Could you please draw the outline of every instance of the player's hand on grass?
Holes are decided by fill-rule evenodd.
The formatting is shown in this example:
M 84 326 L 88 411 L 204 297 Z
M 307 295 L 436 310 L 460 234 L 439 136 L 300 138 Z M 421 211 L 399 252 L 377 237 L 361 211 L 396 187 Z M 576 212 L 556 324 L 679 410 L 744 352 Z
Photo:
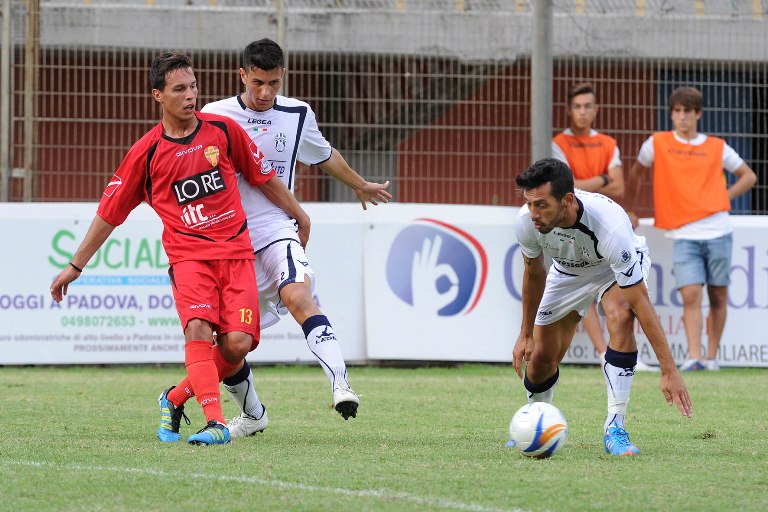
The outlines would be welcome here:
M 390 184 L 389 180 L 382 184 L 378 183 L 368 182 L 366 181 L 363 187 L 354 190 L 356 196 L 361 203 L 364 210 L 367 210 L 367 203 L 369 202 L 374 205 L 378 205 L 379 202 L 386 203 L 393 198 L 392 196 L 387 190 Z
M 682 415 L 691 418 L 692 416 L 692 403 L 688 392 L 684 382 L 679 372 L 676 370 L 671 373 L 662 373 L 660 386 L 668 405 L 675 404 Z

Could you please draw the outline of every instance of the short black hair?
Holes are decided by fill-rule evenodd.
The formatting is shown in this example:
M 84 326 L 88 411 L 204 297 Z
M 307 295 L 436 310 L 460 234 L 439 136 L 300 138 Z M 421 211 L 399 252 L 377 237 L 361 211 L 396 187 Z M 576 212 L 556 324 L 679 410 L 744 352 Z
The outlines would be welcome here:
M 281 47 L 271 39 L 265 38 L 253 42 L 246 46 L 243 52 L 242 59 L 242 68 L 246 71 L 252 68 L 258 68 L 266 71 L 270 71 L 279 68 L 285 67 L 285 62 L 284 53 Z
M 182 52 L 174 51 L 165 52 L 155 58 L 152 63 L 149 75 L 150 84 L 152 89 L 163 90 L 166 84 L 166 75 L 171 72 L 177 69 L 183 69 L 192 68 L 191 58 Z
M 551 194 L 558 200 L 562 199 L 566 194 L 574 192 L 574 178 L 571 169 L 563 161 L 553 158 L 545 158 L 537 161 L 517 176 L 515 181 L 517 185 L 525 191 L 537 188 L 547 183 L 551 183 Z

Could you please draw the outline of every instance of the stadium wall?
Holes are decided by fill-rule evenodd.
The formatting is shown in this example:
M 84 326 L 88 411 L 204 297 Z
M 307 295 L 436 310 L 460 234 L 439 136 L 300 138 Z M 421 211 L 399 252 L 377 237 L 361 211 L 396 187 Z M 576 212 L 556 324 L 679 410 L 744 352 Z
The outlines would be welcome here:
M 521 255 L 511 227 L 519 211 L 517 207 L 454 205 L 387 204 L 364 211 L 356 204 L 309 203 L 304 206 L 313 219 L 313 235 L 307 252 L 317 276 L 315 298 L 334 325 L 347 359 L 357 363 L 428 361 L 509 362 L 521 321 Z M 137 209 L 96 254 L 60 306 L 52 302 L 48 291 L 52 279 L 67 263 L 87 229 L 97 206 L 93 203 L 0 204 L 0 230 L 9 249 L 0 254 L 0 267 L 7 269 L 0 290 L 0 365 L 64 364 L 183 363 L 183 337 L 170 290 L 166 258 L 160 242 L 162 228 L 154 213 L 145 205 Z M 768 242 L 762 235 L 768 227 L 768 216 L 733 216 L 735 228 L 728 320 L 718 356 L 721 366 L 768 367 Z M 673 288 L 671 242 L 645 218 L 639 231 L 648 238 L 653 264 L 648 287 L 678 363 L 687 357 L 680 298 Z M 253 363 L 289 363 L 314 361 L 294 320 L 287 318 L 263 332 L 261 345 L 248 358 Z M 597 363 L 597 357 L 586 335 L 579 332 L 564 361 L 571 363 Z M 643 361 L 656 361 L 639 327 L 636 332 Z
M 530 161 L 530 58 L 534 41 L 531 2 L 427 0 L 156 0 L 148 3 L 117 0 L 5 0 L 11 4 L 10 30 L 2 33 L 11 57 L 1 63 L 10 69 L 10 114 L 0 125 L 10 124 L 10 140 L 0 141 L 0 156 L 10 147 L 11 163 L 0 162 L 0 176 L 10 176 L 8 195 L 3 179 L 0 199 L 14 201 L 95 201 L 127 149 L 160 117 L 150 97 L 146 74 L 152 59 L 158 52 L 177 47 L 191 53 L 200 83 L 199 105 L 241 91 L 237 71 L 241 46 L 258 37 L 272 37 L 288 50 L 288 78 L 283 92 L 305 99 L 314 107 L 323 132 L 361 174 L 372 180 L 390 180 L 396 197 L 403 202 L 514 205 L 521 202 L 514 192 L 513 176 Z M 595 126 L 618 138 L 626 170 L 632 165 L 640 143 L 651 131 L 668 127 L 666 97 L 673 87 L 691 83 L 705 89 L 703 131 L 724 137 L 758 173 L 759 181 L 752 193 L 733 204 L 737 212 L 760 214 L 768 213 L 768 45 L 765 2 L 671 0 L 663 2 L 572 0 L 553 3 L 554 133 L 565 127 L 564 100 L 566 88 L 583 79 L 595 82 L 603 106 Z M 355 201 L 351 192 L 318 170 L 302 168 L 297 183 L 297 194 L 304 201 Z M 645 187 L 637 211 L 652 216 L 651 194 Z

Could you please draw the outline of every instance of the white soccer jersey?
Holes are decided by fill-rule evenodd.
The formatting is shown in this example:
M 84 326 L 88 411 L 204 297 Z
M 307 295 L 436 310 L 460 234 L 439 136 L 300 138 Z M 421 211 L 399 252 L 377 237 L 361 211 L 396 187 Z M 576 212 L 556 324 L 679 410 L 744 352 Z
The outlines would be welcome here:
M 576 190 L 575 196 L 579 206 L 578 216 L 574 226 L 570 228 L 556 228 L 546 234 L 542 234 L 534 227 L 527 204 L 522 207 L 515 226 L 517 238 L 525 257 L 536 258 L 543 251 L 553 259 L 553 270 L 563 276 L 593 276 L 597 279 L 604 279 L 606 275 L 612 273 L 618 285 L 622 287 L 632 286 L 643 279 L 641 268 L 641 258 L 646 249 L 644 237 L 637 236 L 632 229 L 630 221 L 622 207 L 604 195 Z
M 234 120 L 243 127 L 265 156 L 272 163 L 277 175 L 293 193 L 294 189 L 296 160 L 312 166 L 330 159 L 332 147 L 319 130 L 314 113 L 308 104 L 299 100 L 277 95 L 272 109 L 260 112 L 249 109 L 238 96 L 206 104 L 201 112 L 210 112 L 226 116 Z M 293 239 L 298 241 L 295 221 L 266 198 L 260 190 L 251 186 L 244 179 L 239 179 L 238 184 L 254 250 L 258 251 L 276 240 Z

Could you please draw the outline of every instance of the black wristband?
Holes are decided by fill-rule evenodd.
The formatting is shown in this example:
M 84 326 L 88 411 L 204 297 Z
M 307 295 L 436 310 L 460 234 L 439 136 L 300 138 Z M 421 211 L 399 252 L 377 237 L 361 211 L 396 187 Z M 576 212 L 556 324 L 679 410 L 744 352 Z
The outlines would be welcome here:
M 69 262 L 70 267 L 71 266 L 80 273 L 84 272 L 83 271 L 83 270 L 74 264 L 75 263 Z
M 603 180 L 603 187 L 607 186 L 609 183 L 609 178 L 607 174 L 604 174 L 600 176 Z

